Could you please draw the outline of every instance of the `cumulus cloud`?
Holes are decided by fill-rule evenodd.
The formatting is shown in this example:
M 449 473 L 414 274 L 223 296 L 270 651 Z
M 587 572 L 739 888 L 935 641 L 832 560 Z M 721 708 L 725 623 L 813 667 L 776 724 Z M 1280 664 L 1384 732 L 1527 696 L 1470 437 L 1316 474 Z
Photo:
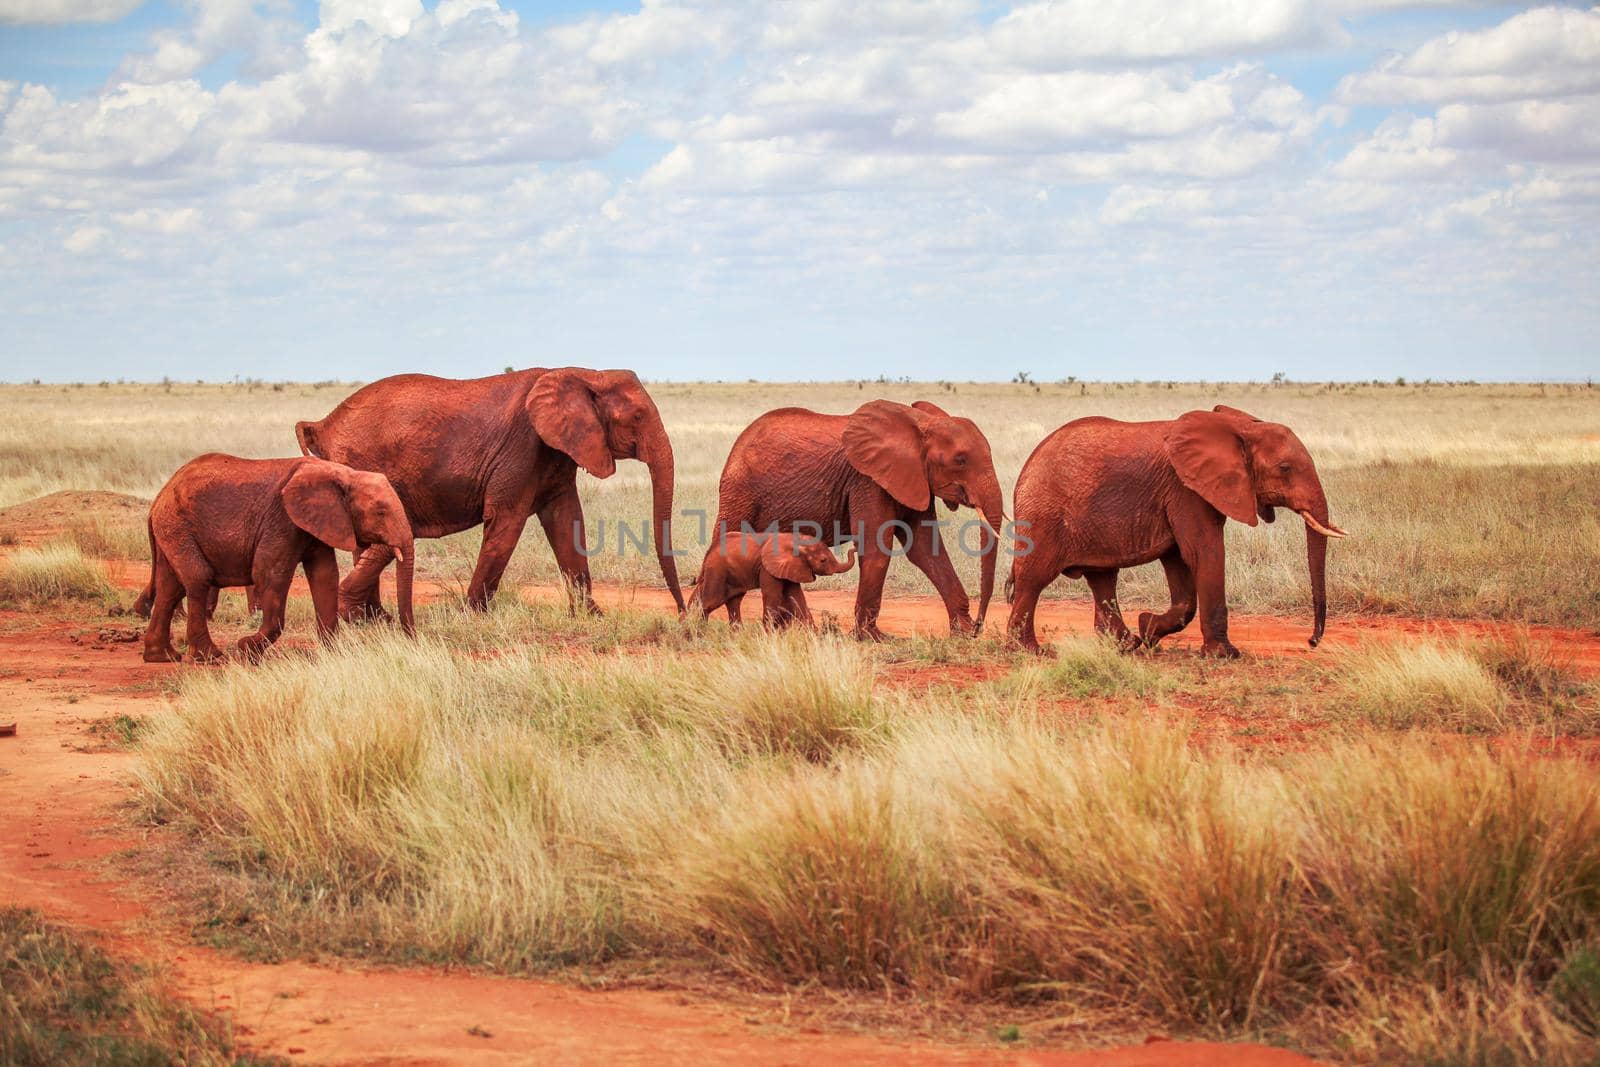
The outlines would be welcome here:
M 1343 40 L 1343 34 L 1335 21 L 1309 0 L 1192 0 L 1180 4 L 1162 0 L 1045 0 L 1024 5 L 1003 16 L 994 27 L 991 38 L 999 54 L 1036 66 L 1054 66 L 1085 60 L 1156 60 L 1249 54 Z
M 35 25 L 111 22 L 123 18 L 139 7 L 144 0 L 0 0 L 0 24 Z
M 1341 81 L 1336 94 L 1346 103 L 1369 104 L 1478 100 L 1493 101 L 1600 91 L 1600 9 L 1581 10 L 1549 6 L 1517 15 L 1497 26 L 1477 32 L 1452 32 L 1428 41 L 1412 52 L 1387 58 L 1374 70 L 1349 76 Z

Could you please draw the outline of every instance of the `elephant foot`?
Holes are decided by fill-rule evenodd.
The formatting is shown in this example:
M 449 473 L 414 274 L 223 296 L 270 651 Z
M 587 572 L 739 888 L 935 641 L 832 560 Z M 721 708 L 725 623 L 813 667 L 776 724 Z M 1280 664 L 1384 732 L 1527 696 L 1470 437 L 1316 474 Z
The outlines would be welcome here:
M 338 617 L 341 622 L 350 623 L 358 623 L 371 620 L 390 621 L 393 617 L 381 604 L 368 601 L 347 601 L 341 600 L 338 609 Z
M 887 636 L 881 632 L 875 623 L 857 627 L 855 634 L 856 640 L 876 642 L 880 643 L 888 640 Z
M 979 628 L 969 615 L 951 616 L 949 625 L 952 636 L 975 637 L 979 634 Z
M 201 664 L 212 664 L 224 662 L 225 657 L 222 651 L 214 645 L 208 645 L 197 647 L 191 647 L 189 651 L 193 662 Z
M 272 640 L 258 633 L 247 635 L 239 639 L 236 646 L 243 658 L 252 663 L 257 662 L 272 644 Z
M 149 663 L 172 663 L 181 662 L 183 656 L 175 649 L 169 645 L 163 648 L 145 648 L 143 652 L 143 661 Z
M 1201 656 L 1215 658 L 1236 659 L 1241 657 L 1242 653 L 1226 639 L 1216 640 L 1206 640 L 1202 647 Z

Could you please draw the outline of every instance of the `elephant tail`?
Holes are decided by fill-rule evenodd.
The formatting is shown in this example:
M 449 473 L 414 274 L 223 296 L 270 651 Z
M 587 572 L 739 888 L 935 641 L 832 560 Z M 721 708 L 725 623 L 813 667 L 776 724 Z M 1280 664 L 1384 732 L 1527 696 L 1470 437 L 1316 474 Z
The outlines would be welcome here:
M 153 531 L 153 525 L 147 517 L 147 533 L 149 544 L 151 563 L 150 577 L 146 586 L 135 601 L 132 610 L 136 615 L 146 618 L 150 616 L 153 603 L 159 557 L 159 551 Z
M 295 423 L 295 434 L 303 455 L 310 457 L 325 458 L 317 450 L 315 438 L 315 432 L 319 424 L 315 422 L 302 421 Z
M 1003 591 L 1007 604 L 1014 604 L 1015 582 L 1015 576 L 1012 574 L 1007 576 L 1003 586 Z

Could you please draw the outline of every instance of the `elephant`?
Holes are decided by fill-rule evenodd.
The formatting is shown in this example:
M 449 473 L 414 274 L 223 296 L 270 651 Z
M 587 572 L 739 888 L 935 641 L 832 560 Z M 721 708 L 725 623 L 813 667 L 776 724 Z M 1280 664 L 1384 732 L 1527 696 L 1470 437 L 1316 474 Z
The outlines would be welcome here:
M 1038 652 L 1033 616 L 1040 593 L 1059 575 L 1087 578 L 1095 603 L 1095 627 L 1129 645 L 1155 646 L 1164 636 L 1185 628 L 1199 611 L 1204 654 L 1232 658 L 1240 654 L 1229 640 L 1225 584 L 1224 522 L 1230 518 L 1254 527 L 1260 519 L 1271 523 L 1279 506 L 1299 514 L 1307 528 L 1307 557 L 1314 613 L 1313 648 L 1322 640 L 1326 621 L 1325 563 L 1328 539 L 1347 536 L 1330 519 L 1327 500 L 1308 450 L 1290 428 L 1220 404 L 1213 411 L 1191 411 L 1174 420 L 1131 423 L 1095 416 L 1069 422 L 1046 437 L 1026 461 L 1014 489 L 1015 524 L 1014 557 L 1006 594 L 1013 604 L 1008 633 L 1025 647 Z M 1116 590 L 1119 569 L 1161 560 L 1172 598 L 1166 613 L 1141 612 L 1137 635 L 1131 635 L 1121 615 Z
M 794 620 L 809 625 L 811 618 L 801 585 L 818 577 L 843 573 L 855 567 L 856 553 L 853 545 L 846 560 L 841 563 L 821 541 L 800 538 L 788 533 L 762 534 L 730 531 L 722 535 L 705 558 L 689 608 L 703 617 L 725 605 L 731 625 L 740 625 L 742 600 L 749 591 L 760 588 L 763 602 L 763 620 L 769 627 L 780 628 Z
M 208 602 L 219 587 L 253 585 L 263 615 L 259 630 L 240 639 L 238 649 L 253 659 L 279 638 L 283 625 L 287 595 L 296 566 L 304 568 L 315 608 L 319 637 L 335 633 L 339 574 L 335 548 L 355 551 L 359 543 L 384 545 L 399 558 L 398 615 L 407 634 L 414 633 L 412 602 L 413 534 L 399 498 L 384 476 L 313 458 L 251 460 L 211 452 L 183 465 L 158 493 L 149 511 L 148 530 L 151 545 L 150 616 L 142 652 L 146 662 L 176 662 L 182 658 L 171 643 L 171 620 L 181 598 L 188 596 L 187 633 L 189 652 L 198 663 L 222 658 L 208 631 Z
M 302 452 L 388 476 L 419 538 L 441 537 L 483 524 L 483 542 L 467 593 L 469 606 L 484 610 L 496 590 L 530 515 L 537 515 L 577 605 L 594 611 L 582 508 L 577 489 L 578 466 L 602 480 L 614 474 L 617 459 L 632 458 L 645 462 L 652 480 L 652 518 L 660 569 L 680 613 L 685 609 L 670 540 L 675 457 L 657 406 L 633 372 L 624 370 L 534 368 L 465 381 L 411 373 L 381 379 L 353 393 L 320 421 L 296 423 L 296 433 Z M 382 544 L 363 555 L 340 588 L 340 617 L 382 613 L 377 581 L 389 558 Z
M 793 408 L 776 409 L 757 418 L 737 438 L 720 478 L 717 531 L 772 530 L 808 535 L 834 546 L 853 539 L 859 544 L 860 572 L 854 617 L 857 637 L 883 639 L 877 623 L 887 570 L 897 540 L 905 544 L 905 555 L 930 579 L 944 602 L 954 634 L 976 635 L 980 630 L 992 595 L 999 534 L 1004 528 L 1003 498 L 987 439 L 971 420 L 954 417 L 926 400 L 908 405 L 874 399 L 846 417 Z M 944 548 L 934 510 L 935 497 L 953 511 L 961 505 L 975 506 L 995 533 L 981 532 L 982 553 L 979 614 L 974 622 L 967 595 Z

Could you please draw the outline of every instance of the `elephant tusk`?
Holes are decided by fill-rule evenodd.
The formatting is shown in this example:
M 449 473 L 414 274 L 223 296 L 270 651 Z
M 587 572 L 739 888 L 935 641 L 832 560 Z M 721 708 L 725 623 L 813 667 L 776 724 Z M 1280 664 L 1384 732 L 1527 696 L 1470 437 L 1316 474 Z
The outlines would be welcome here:
M 405 562 L 405 557 L 403 551 L 397 547 L 394 547 L 393 550 L 395 554 L 397 562 L 401 563 Z
M 1335 526 L 1325 526 L 1314 518 L 1309 511 L 1302 510 L 1298 513 L 1308 527 L 1327 537 L 1336 538 L 1346 538 L 1349 534 Z

